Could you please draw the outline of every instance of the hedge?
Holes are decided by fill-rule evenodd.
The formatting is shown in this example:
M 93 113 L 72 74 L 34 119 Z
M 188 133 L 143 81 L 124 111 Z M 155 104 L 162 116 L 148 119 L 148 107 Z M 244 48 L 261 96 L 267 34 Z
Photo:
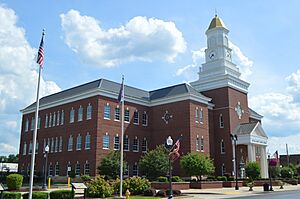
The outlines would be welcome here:
M 32 199 L 48 199 L 48 193 L 46 192 L 33 192 L 32 195 Z M 28 199 L 29 197 L 29 193 L 26 193 L 22 195 L 23 199 Z
M 3 192 L 3 199 L 21 199 L 21 195 L 22 197 L 21 193 L 9 192 Z
M 70 197 L 71 195 L 72 197 L 72 191 L 70 190 L 56 190 L 58 191 L 54 191 L 50 192 L 50 199 L 69 199 Z
M 9 190 L 16 190 L 21 188 L 23 181 L 23 176 L 19 174 L 11 174 L 6 177 L 7 181 L 7 186 Z

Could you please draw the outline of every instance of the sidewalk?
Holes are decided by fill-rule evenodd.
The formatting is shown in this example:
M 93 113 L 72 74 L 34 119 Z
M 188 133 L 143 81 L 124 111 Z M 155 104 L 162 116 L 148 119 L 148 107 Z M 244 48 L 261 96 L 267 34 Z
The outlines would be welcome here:
M 179 198 L 188 198 L 203 199 L 207 199 L 207 198 L 211 199 L 232 198 L 239 197 L 262 194 L 268 193 L 272 193 L 270 191 L 268 192 L 263 191 L 263 186 L 258 186 L 260 187 L 253 187 L 253 191 L 249 191 L 249 187 L 240 187 L 239 190 L 235 190 L 235 187 L 231 188 L 213 189 L 196 189 L 182 190 L 182 194 L 184 195 Z M 277 186 L 273 186 L 273 188 L 274 192 L 290 191 L 294 190 L 298 190 L 300 189 L 300 185 L 285 185 L 283 190 L 279 188 L 281 187 Z

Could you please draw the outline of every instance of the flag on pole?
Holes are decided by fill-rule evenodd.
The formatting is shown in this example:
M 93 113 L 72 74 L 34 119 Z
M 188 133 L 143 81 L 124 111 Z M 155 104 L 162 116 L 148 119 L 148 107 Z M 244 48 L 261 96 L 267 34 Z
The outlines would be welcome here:
M 270 157 L 269 164 L 271 166 L 277 166 L 277 165 L 279 162 L 279 157 L 277 149 L 274 154 Z
M 43 31 L 41 40 L 38 52 L 37 63 L 39 64 L 41 68 L 43 67 L 44 57 L 44 35 L 45 35 L 44 31 Z
M 180 151 L 180 139 L 178 139 L 175 143 L 173 147 L 173 151 L 172 149 L 171 152 L 169 154 L 169 158 L 173 161 L 177 160 L 180 156 L 179 149 Z
M 124 101 L 124 75 L 122 78 L 122 82 L 118 97 L 118 102 L 120 103 Z

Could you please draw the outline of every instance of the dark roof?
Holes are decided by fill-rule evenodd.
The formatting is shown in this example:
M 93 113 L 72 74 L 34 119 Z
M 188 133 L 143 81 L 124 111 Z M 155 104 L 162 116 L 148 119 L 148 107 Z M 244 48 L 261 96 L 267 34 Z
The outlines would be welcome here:
M 255 111 L 249 107 L 247 108 L 249 108 L 250 116 L 251 118 L 251 116 L 254 117 L 259 118 L 263 118 L 263 116 L 259 114 Z
M 233 134 L 240 135 L 248 135 L 253 131 L 257 124 L 258 123 L 246 123 L 244 124 L 239 124 L 233 132 Z

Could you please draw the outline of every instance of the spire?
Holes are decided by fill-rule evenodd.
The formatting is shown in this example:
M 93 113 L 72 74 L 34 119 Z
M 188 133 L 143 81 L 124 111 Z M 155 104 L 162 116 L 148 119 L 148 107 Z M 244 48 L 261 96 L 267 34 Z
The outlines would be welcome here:
M 215 13 L 215 16 L 212 20 L 209 26 L 208 30 L 215 28 L 220 27 L 226 28 L 222 20 L 220 20 L 222 19 L 218 17 L 217 13 Z

